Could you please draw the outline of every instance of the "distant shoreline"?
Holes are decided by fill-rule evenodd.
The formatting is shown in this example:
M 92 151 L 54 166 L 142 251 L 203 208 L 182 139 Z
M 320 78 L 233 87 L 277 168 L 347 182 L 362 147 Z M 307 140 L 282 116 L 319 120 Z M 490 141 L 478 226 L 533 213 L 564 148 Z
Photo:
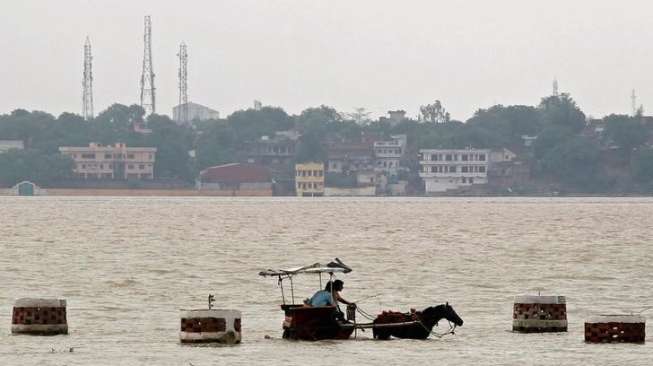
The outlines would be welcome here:
M 273 195 L 269 192 L 259 191 L 236 191 L 181 189 L 119 189 L 113 188 L 109 189 L 95 188 L 44 188 L 42 193 L 36 196 L 78 197 L 82 196 L 95 197 L 214 197 L 297 197 L 293 195 Z M 343 199 L 350 198 L 431 198 L 582 198 L 586 197 L 591 198 L 649 198 L 653 195 L 649 195 L 633 193 L 610 194 L 506 194 L 449 194 L 427 195 L 381 196 L 355 196 L 313 197 L 314 199 L 329 198 L 339 198 Z M 0 196 L 18 196 L 9 189 L 0 189 Z

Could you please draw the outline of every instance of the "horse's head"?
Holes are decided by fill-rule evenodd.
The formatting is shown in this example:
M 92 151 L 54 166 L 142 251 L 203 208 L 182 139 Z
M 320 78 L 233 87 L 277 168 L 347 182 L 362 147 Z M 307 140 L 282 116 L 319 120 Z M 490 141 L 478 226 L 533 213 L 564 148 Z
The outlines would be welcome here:
M 444 306 L 445 312 L 444 318 L 453 323 L 457 326 L 461 326 L 463 325 L 463 321 L 453 308 L 447 302 Z
M 463 321 L 460 317 L 450 305 L 447 303 L 445 304 L 427 308 L 422 312 L 422 316 L 425 322 L 436 324 L 440 320 L 444 318 L 453 323 L 457 326 L 463 326 Z

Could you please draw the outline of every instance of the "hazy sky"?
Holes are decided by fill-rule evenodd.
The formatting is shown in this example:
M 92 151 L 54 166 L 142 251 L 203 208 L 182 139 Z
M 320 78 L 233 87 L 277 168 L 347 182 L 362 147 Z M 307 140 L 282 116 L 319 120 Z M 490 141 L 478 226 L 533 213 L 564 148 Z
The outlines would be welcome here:
M 94 92 L 96 112 L 112 103 L 137 104 L 143 49 L 143 15 L 153 16 L 153 56 L 157 90 L 157 112 L 168 114 L 178 99 L 177 54 L 179 42 L 187 42 L 189 55 L 189 99 L 219 110 L 224 117 L 235 110 L 251 106 L 254 98 L 296 114 L 306 107 L 327 104 L 345 112 L 364 106 L 376 117 L 391 109 L 403 109 L 416 116 L 419 106 L 440 98 L 455 119 L 467 120 L 477 109 L 497 104 L 537 104 L 540 98 L 551 93 L 553 77 L 558 77 L 561 91 L 570 92 L 585 112 L 598 117 L 610 112 L 630 113 L 630 92 L 636 88 L 640 103 L 653 112 L 653 22 L 653 1 L 557 0 L 542 1 L 518 0 L 410 0 L 396 1 L 374 0 L 129 0 L 0 0 L 0 45 L 3 55 L 0 61 L 0 114 L 19 108 L 46 110 L 57 115 L 64 110 L 80 113 L 84 38 L 90 35 L 94 54 Z

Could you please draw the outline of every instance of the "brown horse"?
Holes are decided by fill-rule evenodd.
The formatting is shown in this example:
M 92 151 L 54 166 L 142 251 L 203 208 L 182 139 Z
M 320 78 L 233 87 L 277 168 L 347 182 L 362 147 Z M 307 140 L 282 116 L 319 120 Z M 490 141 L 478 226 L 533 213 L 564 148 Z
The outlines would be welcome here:
M 431 333 L 434 326 L 436 326 L 441 319 L 445 319 L 457 326 L 463 326 L 463 321 L 449 304 L 445 304 L 427 308 L 420 312 L 403 313 L 397 312 L 384 312 L 378 316 L 373 323 L 375 325 L 385 325 L 373 328 L 373 335 L 375 339 L 386 340 L 393 336 L 393 337 L 409 339 L 427 339 Z M 397 324 L 395 327 L 389 324 Z

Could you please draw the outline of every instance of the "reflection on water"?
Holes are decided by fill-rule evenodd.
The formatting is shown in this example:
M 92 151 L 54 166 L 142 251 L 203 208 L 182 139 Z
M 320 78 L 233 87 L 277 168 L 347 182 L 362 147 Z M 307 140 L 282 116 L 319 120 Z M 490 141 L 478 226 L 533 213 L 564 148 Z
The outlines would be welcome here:
M 638 312 L 653 304 L 653 251 L 650 240 L 653 212 L 653 200 L 631 198 L 525 199 L 519 198 L 401 199 L 191 198 L 0 198 L 0 284 L 0 365 L 106 365 L 323 364 L 325 359 L 337 364 L 516 364 L 565 364 L 596 363 L 648 364 L 653 354 L 649 345 L 587 345 L 583 343 L 583 320 L 593 313 Z M 345 296 L 373 314 L 386 309 L 405 310 L 450 302 L 466 323 L 454 336 L 424 341 L 371 341 L 371 332 L 359 332 L 356 340 L 309 343 L 281 341 L 280 293 L 274 280 L 257 277 L 258 270 L 274 267 L 287 267 L 329 260 L 337 256 L 355 269 L 345 279 Z M 204 307 L 207 293 L 216 293 L 217 306 L 237 308 L 243 312 L 243 344 L 236 347 L 183 347 L 178 344 L 179 308 Z M 568 297 L 569 332 L 565 334 L 524 335 L 511 333 L 512 296 L 539 291 Z M 66 297 L 71 335 L 46 338 L 10 335 L 11 305 L 17 297 Z M 295 295 L 298 300 L 310 296 L 319 284 L 316 278 L 299 278 Z

